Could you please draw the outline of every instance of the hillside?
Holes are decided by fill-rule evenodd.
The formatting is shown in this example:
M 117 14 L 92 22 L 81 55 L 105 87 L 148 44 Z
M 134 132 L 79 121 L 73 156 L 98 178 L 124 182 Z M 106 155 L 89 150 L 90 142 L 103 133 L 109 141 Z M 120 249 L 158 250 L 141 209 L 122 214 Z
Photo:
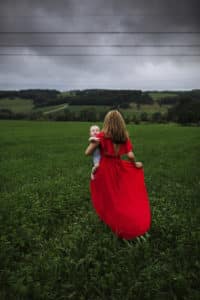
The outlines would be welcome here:
M 3 94 L 0 91 L 0 110 L 5 109 L 9 110 L 14 113 L 40 112 L 44 115 L 50 113 L 56 113 L 63 110 L 67 108 L 72 112 L 80 112 L 81 110 L 90 109 L 92 108 L 101 111 L 108 110 L 114 104 L 117 99 L 119 91 L 112 91 L 112 97 L 111 95 L 111 91 L 102 91 L 104 92 L 102 96 L 100 95 L 98 90 L 87 90 L 84 91 L 59 92 L 59 94 L 51 98 L 48 94 L 42 96 L 42 98 L 37 97 L 29 95 L 29 98 L 26 98 L 26 94 L 22 95 L 21 94 L 21 98 L 15 96 L 9 92 Z M 163 106 L 159 105 L 159 100 L 164 98 L 169 97 L 176 95 L 177 94 L 170 94 L 165 92 L 153 93 L 143 93 L 143 98 L 138 94 L 138 102 L 136 98 L 132 100 L 131 99 L 132 96 L 130 91 L 127 92 L 130 94 L 130 99 L 127 99 L 127 94 L 124 95 L 124 98 L 120 93 L 120 102 L 118 101 L 119 108 L 120 106 L 123 112 L 127 115 L 134 113 L 139 113 L 142 111 L 151 114 L 155 112 L 165 112 L 169 106 Z M 149 98 L 145 101 L 143 100 L 146 94 Z M 71 99 L 73 96 L 73 102 Z M 107 105 L 106 100 L 108 103 Z
M 102 121 L 107 111 L 114 108 L 119 109 L 124 116 L 127 122 L 154 121 L 152 122 L 171 121 L 177 121 L 181 119 L 191 122 L 200 122 L 200 90 L 184 91 L 158 91 L 144 92 L 137 90 L 101 90 L 95 89 L 93 90 L 77 90 L 61 92 L 56 90 L 33 90 L 11 91 L 0 91 L 0 119 L 37 119 L 51 120 L 92 121 Z M 185 114 L 183 118 L 178 115 L 180 110 L 182 114 Z M 189 119 L 187 116 L 189 110 L 190 114 Z

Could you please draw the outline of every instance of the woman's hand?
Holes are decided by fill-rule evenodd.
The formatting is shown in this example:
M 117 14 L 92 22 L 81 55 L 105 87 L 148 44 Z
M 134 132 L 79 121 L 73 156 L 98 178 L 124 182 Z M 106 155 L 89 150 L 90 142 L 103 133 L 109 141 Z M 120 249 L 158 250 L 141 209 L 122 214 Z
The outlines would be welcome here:
M 137 168 L 142 168 L 143 166 L 142 162 L 135 162 L 136 169 Z

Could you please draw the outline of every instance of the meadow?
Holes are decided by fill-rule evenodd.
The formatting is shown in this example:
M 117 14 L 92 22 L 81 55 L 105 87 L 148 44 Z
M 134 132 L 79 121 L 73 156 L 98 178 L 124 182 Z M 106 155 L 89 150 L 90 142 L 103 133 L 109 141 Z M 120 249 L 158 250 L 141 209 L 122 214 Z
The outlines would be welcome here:
M 0 110 L 4 109 L 8 109 L 13 113 L 35 113 L 40 112 L 43 116 L 47 116 L 49 114 L 58 114 L 64 112 L 66 109 L 73 113 L 74 112 L 79 113 L 83 110 L 94 110 L 97 112 L 104 112 L 109 110 L 111 106 L 105 105 L 70 105 L 67 103 L 58 104 L 50 105 L 45 105 L 40 107 L 34 106 L 34 101 L 30 99 L 12 98 L 0 98 Z M 152 92 L 148 94 L 152 97 L 154 102 L 151 104 L 142 104 L 138 107 L 136 103 L 131 103 L 129 108 L 121 108 L 121 111 L 125 116 L 130 117 L 133 115 L 138 116 L 143 112 L 147 113 L 150 118 L 155 111 L 163 114 L 168 112 L 166 111 L 173 105 L 159 105 L 159 100 L 160 100 L 166 97 L 172 97 L 177 95 L 171 92 L 172 93 L 162 92 Z M 63 92 L 60 97 L 61 98 L 68 95 L 70 94 L 68 92 Z M 73 93 L 69 95 L 74 96 Z
M 151 105 L 149 104 L 141 104 L 139 108 L 137 106 L 135 103 L 131 103 L 130 107 L 128 108 L 121 108 L 120 110 L 123 114 L 125 116 L 131 116 L 134 114 L 138 116 L 139 115 L 143 112 L 145 112 L 149 115 L 151 115 L 156 112 L 165 113 L 166 113 L 168 108 L 172 106 L 170 105 L 165 105 L 161 106 L 157 103 L 155 101 L 155 103 Z M 70 111 L 75 112 L 79 112 L 82 110 L 87 110 L 94 109 L 98 112 L 108 111 L 110 108 L 109 106 L 87 105 L 69 105 L 68 108 Z
M 89 180 L 92 163 L 91 158 L 83 155 L 88 142 L 88 130 L 91 123 L 71 122 L 13 121 L 1 120 L 0 126 L 0 299 L 26 299 L 123 300 L 167 299 L 172 300 L 200 300 L 199 226 L 200 162 L 199 164 L 200 131 L 198 127 L 185 127 L 174 124 L 127 125 L 134 147 L 134 152 L 137 159 L 144 163 L 145 180 L 152 212 L 152 225 L 147 237 L 127 241 L 116 237 L 105 224 L 99 220 L 92 206 L 89 190 Z
M 43 114 L 47 114 L 53 112 L 55 112 L 59 110 L 63 110 L 67 108 L 70 111 L 75 112 L 79 112 L 82 110 L 95 109 L 96 111 L 101 112 L 109 110 L 110 106 L 98 105 L 70 105 L 66 104 L 68 103 L 49 106 L 39 107 L 35 108 L 32 100 L 20 99 L 0 99 L 0 109 L 8 109 L 15 113 L 19 113 L 19 112 L 23 113 L 32 112 L 42 112 Z M 126 115 L 130 115 L 134 113 L 137 115 L 141 113 L 142 112 L 146 112 L 150 114 L 150 115 L 155 112 L 158 112 L 165 113 L 170 106 L 171 105 L 166 105 L 160 106 L 156 101 L 155 103 L 151 105 L 145 104 L 141 104 L 139 109 L 135 103 L 131 104 L 130 108 L 120 110 Z
M 3 98 L 5 99 L 0 99 L 0 109 L 8 109 L 16 113 L 21 112 L 30 112 L 34 107 L 33 101 L 32 100 L 16 98 L 17 99 Z

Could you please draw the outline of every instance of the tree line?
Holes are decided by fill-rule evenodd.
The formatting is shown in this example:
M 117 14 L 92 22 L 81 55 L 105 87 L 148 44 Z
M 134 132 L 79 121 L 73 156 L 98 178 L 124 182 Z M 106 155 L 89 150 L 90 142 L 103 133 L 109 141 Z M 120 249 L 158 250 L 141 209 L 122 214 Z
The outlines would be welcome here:
M 126 123 L 132 123 L 138 124 L 141 122 L 154 122 L 158 123 L 167 122 L 167 114 L 161 114 L 160 112 L 156 112 L 151 115 L 145 112 L 141 112 L 136 114 L 134 113 L 125 114 L 121 111 L 119 106 L 114 106 L 107 109 L 99 111 L 99 110 L 94 108 L 80 109 L 80 111 L 72 111 L 68 108 L 63 110 L 56 113 L 52 113 L 44 114 L 40 111 L 34 111 L 27 113 L 15 113 L 8 109 L 0 109 L 0 119 L 29 120 L 38 120 L 61 121 L 90 121 L 94 122 L 103 121 L 106 114 L 110 109 L 118 109 L 124 116 Z
M 95 90 L 73 91 L 74 94 L 70 93 L 67 95 L 61 93 L 55 90 L 25 90 L 21 91 L 0 91 L 0 99 L 7 98 L 15 99 L 13 98 L 33 99 L 36 103 L 41 101 L 40 97 L 44 97 L 44 101 L 34 107 L 45 106 L 50 103 L 52 105 L 57 97 L 63 98 L 61 103 L 66 103 L 65 97 L 72 99 L 69 103 L 75 105 L 104 105 L 109 106 L 109 110 L 113 108 L 121 109 L 124 108 L 129 108 L 130 104 L 135 101 L 138 107 L 142 104 L 151 104 L 153 100 L 152 99 L 147 92 L 143 93 L 140 91 L 129 91 Z M 160 105 L 172 105 L 168 109 L 167 113 L 156 112 L 151 115 L 141 111 L 140 114 L 130 113 L 124 116 L 127 123 L 132 122 L 136 123 L 143 122 L 155 122 L 159 123 L 164 122 L 176 122 L 182 124 L 192 124 L 190 123 L 200 124 L 200 90 L 194 90 L 186 92 L 181 92 L 177 95 L 169 95 L 171 96 L 159 99 Z M 102 121 L 107 112 L 106 108 L 103 112 L 91 107 L 86 109 L 81 109 L 75 112 L 67 108 L 56 113 L 52 113 L 44 114 L 39 111 L 34 111 L 27 113 L 15 113 L 8 109 L 0 109 L 0 119 L 17 119 L 40 120 L 71 121 Z M 59 104 L 57 101 L 55 104 Z
M 4 98 L 14 99 L 19 98 L 33 100 L 34 107 L 41 107 L 61 104 L 66 103 L 73 105 L 106 105 L 110 106 L 118 104 L 123 104 L 128 106 L 132 102 L 144 104 L 153 104 L 153 100 L 148 93 L 143 93 L 139 90 L 103 90 L 99 89 L 78 91 L 70 91 L 67 93 L 63 93 L 59 91 L 55 90 L 42 90 L 38 89 L 34 90 L 28 89 L 30 90 L 8 91 L 0 91 L 0 99 L 6 99 Z

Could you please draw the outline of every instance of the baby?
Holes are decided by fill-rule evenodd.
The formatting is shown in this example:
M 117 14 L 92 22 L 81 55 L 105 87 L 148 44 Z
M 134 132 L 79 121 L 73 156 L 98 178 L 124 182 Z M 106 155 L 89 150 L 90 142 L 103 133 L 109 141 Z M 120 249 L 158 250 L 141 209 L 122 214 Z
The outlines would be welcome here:
M 91 172 L 91 177 L 92 181 L 94 179 L 94 175 L 96 171 L 99 166 L 100 158 L 101 158 L 100 154 L 100 150 L 98 146 L 93 153 L 93 163 L 94 165 Z M 100 131 L 100 130 L 99 126 L 95 125 L 94 125 L 90 127 L 90 135 L 89 142 L 92 142 L 99 141 L 99 137 L 98 139 L 96 136 Z

